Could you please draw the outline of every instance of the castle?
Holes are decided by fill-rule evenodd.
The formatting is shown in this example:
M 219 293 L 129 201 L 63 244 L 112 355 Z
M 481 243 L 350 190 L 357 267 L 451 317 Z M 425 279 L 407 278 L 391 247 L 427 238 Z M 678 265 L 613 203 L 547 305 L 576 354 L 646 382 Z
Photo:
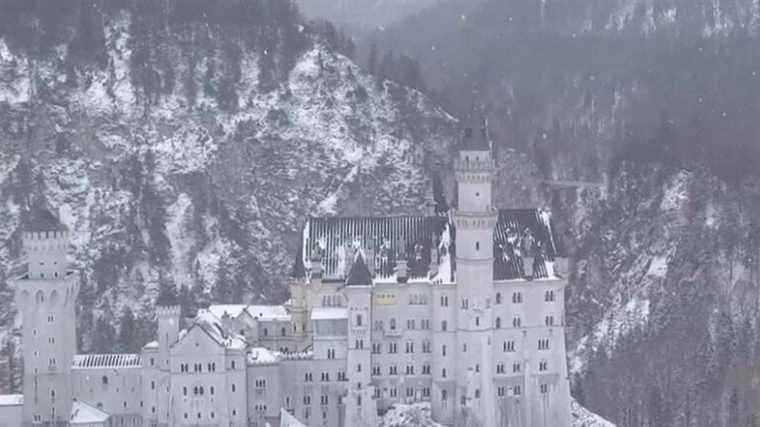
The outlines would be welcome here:
M 498 210 L 491 205 L 495 164 L 484 124 L 466 126 L 456 164 L 458 207 L 444 216 L 416 217 L 312 218 L 305 223 L 289 284 L 291 299 L 282 306 L 214 305 L 201 311 L 183 327 L 179 307 L 157 307 L 158 339 L 145 345 L 139 354 L 76 354 L 75 312 L 79 275 L 67 269 L 68 230 L 50 212 L 41 209 L 33 211 L 22 240 L 28 259 L 28 272 L 12 281 L 23 322 L 23 396 L 0 396 L 0 426 L 246 426 L 285 425 L 377 427 L 379 414 L 396 403 L 429 402 L 434 420 L 449 426 L 520 427 L 563 427 L 570 423 L 570 399 L 565 346 L 564 291 L 568 280 L 562 275 L 564 265 L 549 214 L 539 209 Z

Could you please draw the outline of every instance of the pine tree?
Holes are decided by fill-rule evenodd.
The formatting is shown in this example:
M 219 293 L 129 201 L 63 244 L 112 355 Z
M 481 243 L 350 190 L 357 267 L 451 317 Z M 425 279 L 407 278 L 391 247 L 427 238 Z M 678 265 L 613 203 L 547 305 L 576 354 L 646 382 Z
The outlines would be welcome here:
M 98 353 L 110 353 L 114 351 L 115 345 L 115 333 L 114 329 L 105 317 L 98 317 L 95 322 L 92 337 L 92 351 Z
M 133 352 L 139 350 L 140 345 L 137 341 L 136 337 L 138 336 L 136 329 L 136 324 L 134 315 L 132 311 L 129 307 L 126 307 L 121 317 L 118 341 L 118 348 L 119 352 Z

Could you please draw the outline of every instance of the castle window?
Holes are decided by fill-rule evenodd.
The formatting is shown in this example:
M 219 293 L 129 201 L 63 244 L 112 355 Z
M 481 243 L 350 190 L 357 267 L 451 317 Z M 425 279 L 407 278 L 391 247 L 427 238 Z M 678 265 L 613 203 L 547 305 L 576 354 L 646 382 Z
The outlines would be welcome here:
M 440 305 L 443 307 L 447 307 L 448 305 L 448 297 L 444 295 L 443 294 L 440 298 Z
M 357 314 L 356 317 L 356 325 L 357 327 L 361 327 L 363 323 L 363 319 L 361 314 Z
M 500 397 L 504 397 L 505 395 L 505 387 L 503 386 L 499 386 L 497 390 L 497 395 Z
M 150 384 L 151 390 L 155 390 L 155 381 L 151 381 Z
M 548 384 L 541 384 L 540 387 L 540 391 L 543 395 L 544 394 L 548 393 Z
M 108 385 L 108 378 L 107 376 L 103 376 L 101 380 L 103 385 Z
M 54 344 L 55 342 L 55 338 L 53 337 L 49 337 L 49 342 L 50 344 Z
M 446 353 L 447 349 L 446 345 L 442 345 L 442 356 L 446 356 Z
M 476 389 L 475 392 L 475 398 L 480 398 L 480 389 Z
M 545 292 L 545 301 L 547 302 L 551 302 L 555 301 L 555 294 L 553 290 L 550 290 Z
M 521 367 L 520 363 L 515 363 L 513 364 L 513 368 L 512 372 L 514 373 L 517 373 L 521 372 Z
M 545 322 L 546 326 L 553 326 L 554 324 L 554 317 L 551 315 L 545 317 Z
M 283 327 L 281 329 L 281 336 L 284 336 L 282 337 L 286 336 L 286 329 L 287 328 Z
M 514 294 L 513 292 L 513 297 L 512 299 L 513 303 L 522 303 L 522 294 L 519 292 L 515 292 Z
M 448 321 L 445 320 L 441 321 L 441 330 L 445 332 L 446 330 L 447 332 L 447 322 Z
M 263 329 L 263 334 L 265 337 L 268 336 L 268 329 L 266 328 Z
M 501 293 L 496 293 L 496 297 L 495 300 L 496 304 L 501 304 Z
M 214 386 L 211 386 L 210 389 L 210 394 L 213 395 L 215 394 L 215 390 Z
M 513 395 L 517 396 L 520 395 L 521 395 L 521 386 L 519 385 L 515 385 L 513 388 Z
M 187 387 L 183 387 L 182 392 L 183 392 L 183 396 L 187 396 Z
M 475 325 L 478 326 L 479 326 L 479 317 L 476 317 L 475 320 Z
M 501 327 L 501 318 L 499 317 L 497 317 L 495 323 L 495 327 L 498 329 L 502 328 Z
M 231 390 L 232 392 L 236 392 L 236 388 L 235 384 L 232 384 L 231 386 Z
M 520 326 L 521 328 L 521 318 L 519 317 L 515 317 L 513 320 L 513 327 L 519 328 Z
M 515 342 L 513 341 L 505 341 L 503 345 L 503 351 L 506 352 L 514 352 L 515 350 Z
M 441 372 L 441 376 L 442 378 L 446 378 L 447 376 L 447 371 L 444 367 Z
M 391 318 L 390 321 L 390 330 L 395 331 L 396 329 L 396 320 L 395 318 Z
M 496 368 L 497 374 L 504 374 L 505 372 L 505 368 L 504 363 L 501 363 L 501 362 L 497 364 L 497 370 Z
M 231 370 L 235 370 L 236 369 L 236 365 L 234 360 L 232 360 L 231 363 Z
M 480 247 L 480 245 L 478 241 L 477 243 L 476 241 L 475 246 L 476 251 L 479 251 Z
M 446 401 L 447 399 L 447 390 L 442 390 L 441 393 L 441 399 L 442 401 Z
M 539 371 L 547 371 L 548 369 L 548 362 L 544 360 L 539 363 Z

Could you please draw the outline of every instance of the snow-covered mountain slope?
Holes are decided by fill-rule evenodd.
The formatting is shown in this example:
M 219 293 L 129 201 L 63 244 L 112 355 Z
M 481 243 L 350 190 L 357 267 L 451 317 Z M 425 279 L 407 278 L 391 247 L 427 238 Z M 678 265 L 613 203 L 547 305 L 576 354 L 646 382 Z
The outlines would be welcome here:
M 760 348 L 757 332 L 760 328 L 758 277 L 760 246 L 760 188 L 756 179 L 748 179 L 741 186 L 729 185 L 700 168 L 669 167 L 657 162 L 625 162 L 612 176 L 606 197 L 586 196 L 582 221 L 577 228 L 576 260 L 568 303 L 568 321 L 572 330 L 569 351 L 574 396 L 592 410 L 619 424 L 642 422 L 666 426 L 740 426 L 756 415 L 756 375 L 753 367 Z
M 209 300 L 282 300 L 300 225 L 308 215 L 418 213 L 430 210 L 432 165 L 446 165 L 455 130 L 454 120 L 419 93 L 368 76 L 348 58 L 324 44 L 318 36 L 307 36 L 307 45 L 289 54 L 294 59 L 288 68 L 278 62 L 272 65 L 284 74 L 268 89 L 262 89 L 262 63 L 270 53 L 213 35 L 200 46 L 187 45 L 181 32 L 155 44 L 163 56 L 151 56 L 148 73 L 135 65 L 139 40 L 130 14 L 122 12 L 104 21 L 105 48 L 102 65 L 77 63 L 70 57 L 70 46 L 62 44 L 49 55 L 31 55 L 0 38 L 0 110 L 4 118 L 0 134 L 0 217 L 0 278 L 5 279 L 20 253 L 20 228 L 31 195 L 43 194 L 72 231 L 76 262 L 83 270 L 81 334 L 83 351 L 104 345 L 97 340 L 118 331 L 122 315 L 128 307 L 141 322 L 131 349 L 151 334 L 152 307 L 161 289 L 177 288 L 184 305 L 191 307 Z M 14 326 L 11 297 L 0 302 L 0 330 L 7 331 Z M 160 79 L 160 90 L 148 91 L 153 78 Z M 228 51 L 239 52 L 238 61 L 229 60 Z

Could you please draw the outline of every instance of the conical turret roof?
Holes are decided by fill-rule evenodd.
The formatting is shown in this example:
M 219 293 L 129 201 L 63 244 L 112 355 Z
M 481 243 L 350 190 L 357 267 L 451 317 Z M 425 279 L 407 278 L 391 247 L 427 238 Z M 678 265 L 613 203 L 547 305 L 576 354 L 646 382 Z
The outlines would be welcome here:
M 372 282 L 372 274 L 367 266 L 361 251 L 358 251 L 353 264 L 347 277 L 346 282 L 346 286 L 357 286 L 370 285 Z

